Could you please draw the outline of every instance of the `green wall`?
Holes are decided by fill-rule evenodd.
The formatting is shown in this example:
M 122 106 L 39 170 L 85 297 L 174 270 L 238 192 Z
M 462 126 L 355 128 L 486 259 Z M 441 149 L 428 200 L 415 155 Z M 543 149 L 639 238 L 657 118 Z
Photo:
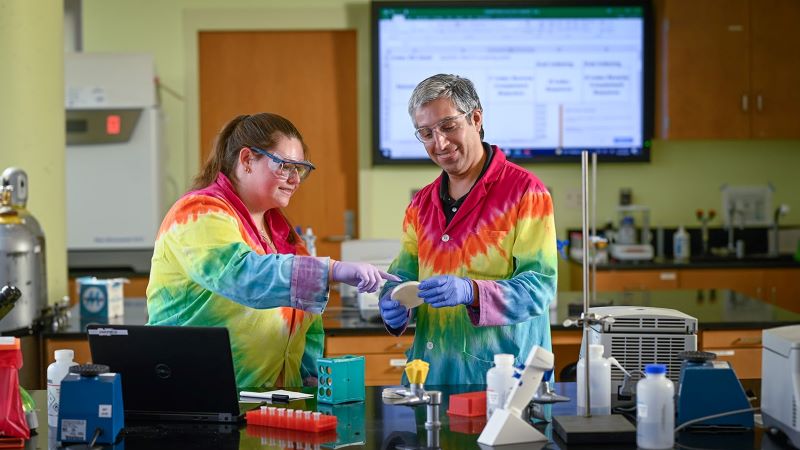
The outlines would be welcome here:
M 434 166 L 412 168 L 370 167 L 371 125 L 369 27 L 369 5 L 367 1 L 249 0 L 116 0 L 84 0 L 84 51 L 141 51 L 154 53 L 161 82 L 179 95 L 162 92 L 163 106 L 167 116 L 169 203 L 186 187 L 198 164 L 197 52 L 196 35 L 198 30 L 227 29 L 356 29 L 358 34 L 359 150 L 360 233 L 362 238 L 393 238 L 398 236 L 403 212 L 411 191 L 430 182 L 438 173 Z M 693 214 L 696 208 L 721 208 L 720 186 L 724 184 L 762 184 L 770 182 L 775 186 L 774 203 L 790 203 L 794 208 L 783 223 L 800 225 L 800 178 L 796 173 L 800 167 L 800 141 L 655 141 L 652 162 L 644 164 L 603 164 L 598 170 L 598 222 L 612 217 L 620 186 L 633 188 L 635 202 L 651 206 L 653 225 L 696 224 Z M 578 164 L 527 165 L 552 189 L 555 198 L 556 220 L 560 230 L 580 226 L 580 213 L 573 198 L 580 188 Z
M 30 187 L 27 208 L 37 219 L 45 232 L 47 248 L 48 297 L 51 302 L 61 299 L 67 292 L 65 181 L 64 151 L 65 145 L 63 69 L 63 2 L 48 0 L 0 0 L 0 97 L 0 171 L 12 166 L 24 169 L 27 173 Z M 24 294 L 26 288 L 19 285 Z

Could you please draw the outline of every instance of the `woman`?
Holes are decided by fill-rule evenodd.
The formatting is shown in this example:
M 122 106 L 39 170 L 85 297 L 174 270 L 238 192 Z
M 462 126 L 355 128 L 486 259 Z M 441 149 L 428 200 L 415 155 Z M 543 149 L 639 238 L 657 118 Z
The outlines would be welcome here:
M 324 334 L 320 315 L 326 306 L 330 281 L 341 282 L 356 286 L 363 292 L 374 292 L 382 278 L 395 278 L 368 264 L 349 263 L 310 256 L 280 209 L 287 206 L 293 193 L 315 167 L 305 159 L 306 147 L 298 130 L 286 119 L 274 113 L 237 116 L 222 129 L 211 156 L 196 179 L 192 190 L 177 201 L 166 215 L 157 237 L 147 292 L 149 325 L 223 326 L 229 328 L 237 384 L 242 387 L 298 386 L 316 383 L 316 359 L 322 356 Z

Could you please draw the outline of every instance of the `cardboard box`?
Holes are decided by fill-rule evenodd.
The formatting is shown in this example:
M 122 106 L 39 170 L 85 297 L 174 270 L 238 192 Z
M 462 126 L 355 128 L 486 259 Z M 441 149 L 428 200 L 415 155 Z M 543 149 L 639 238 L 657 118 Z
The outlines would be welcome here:
M 124 312 L 123 301 L 124 303 L 123 283 L 129 281 L 125 278 L 99 279 L 95 277 L 81 277 L 76 280 L 76 283 L 80 305 L 80 311 L 81 319 L 102 319 L 106 320 L 111 318 L 122 317 Z

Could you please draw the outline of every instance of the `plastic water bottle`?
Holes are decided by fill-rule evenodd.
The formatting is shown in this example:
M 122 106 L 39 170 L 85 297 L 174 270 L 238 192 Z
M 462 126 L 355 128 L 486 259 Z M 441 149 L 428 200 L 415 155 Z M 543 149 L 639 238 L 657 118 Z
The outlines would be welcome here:
M 62 380 L 68 373 L 69 367 L 79 365 L 73 361 L 74 353 L 72 349 L 61 349 L 55 351 L 55 362 L 49 365 L 47 371 L 47 392 L 48 414 L 48 425 L 55 428 L 58 424 L 58 420 L 60 393 L 60 385 Z
M 681 224 L 673 236 L 673 253 L 675 261 L 688 261 L 690 257 L 690 235 Z
M 305 233 L 301 236 L 304 242 L 307 250 L 311 256 L 317 256 L 316 250 L 316 246 L 315 244 L 316 238 L 311 227 L 307 227 Z
M 661 364 L 651 364 L 646 366 L 645 371 L 646 377 L 637 383 L 637 447 L 645 449 L 671 449 L 674 444 L 674 385 L 666 376 L 666 366 Z
M 509 393 L 514 385 L 514 355 L 508 354 L 495 354 L 494 359 L 495 367 L 488 370 L 486 379 L 487 385 L 486 399 L 487 397 L 486 411 L 487 419 L 491 417 L 495 410 L 503 408 Z
M 591 407 L 590 411 L 592 415 L 611 415 L 611 361 L 603 356 L 605 346 L 598 344 L 589 345 L 590 380 L 590 401 Z M 580 416 L 586 413 L 586 407 L 585 358 L 580 358 L 577 367 L 577 411 Z

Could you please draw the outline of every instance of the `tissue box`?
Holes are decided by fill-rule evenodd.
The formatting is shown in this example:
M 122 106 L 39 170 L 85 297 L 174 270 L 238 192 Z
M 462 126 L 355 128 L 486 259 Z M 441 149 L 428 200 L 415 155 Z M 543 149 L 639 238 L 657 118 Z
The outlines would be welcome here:
M 81 319 L 107 319 L 123 316 L 123 302 L 124 298 L 123 289 L 123 283 L 129 281 L 125 278 L 103 279 L 98 279 L 95 277 L 81 277 L 76 280 L 80 310 Z

